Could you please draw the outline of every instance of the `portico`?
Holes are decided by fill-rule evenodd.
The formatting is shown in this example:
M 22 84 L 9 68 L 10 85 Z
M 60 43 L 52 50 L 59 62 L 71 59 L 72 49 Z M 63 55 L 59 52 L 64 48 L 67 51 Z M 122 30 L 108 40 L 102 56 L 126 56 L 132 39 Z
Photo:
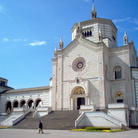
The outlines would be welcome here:
M 71 93 L 70 98 L 70 109 L 73 110 L 79 110 L 81 105 L 88 105 L 89 104 L 88 101 L 89 101 L 88 98 L 88 94 L 86 93 L 84 88 L 80 86 L 78 86 L 74 88 Z

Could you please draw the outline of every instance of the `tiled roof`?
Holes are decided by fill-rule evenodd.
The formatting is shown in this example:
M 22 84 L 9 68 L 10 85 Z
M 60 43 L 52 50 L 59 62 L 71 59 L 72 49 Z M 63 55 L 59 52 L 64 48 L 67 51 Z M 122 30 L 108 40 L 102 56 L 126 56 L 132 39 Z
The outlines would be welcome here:
M 30 88 L 16 89 L 7 91 L 6 93 L 19 92 L 23 92 L 32 91 L 45 90 L 49 90 L 50 88 L 50 86 L 44 86 L 42 87 L 36 87 Z

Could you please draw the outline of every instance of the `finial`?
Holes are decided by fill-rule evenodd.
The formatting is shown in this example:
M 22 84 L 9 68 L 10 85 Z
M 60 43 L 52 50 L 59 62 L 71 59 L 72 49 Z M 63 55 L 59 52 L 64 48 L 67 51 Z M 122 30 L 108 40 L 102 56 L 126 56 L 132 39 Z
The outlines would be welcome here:
M 94 0 L 93 0 L 92 11 L 96 11 L 95 10 Z
M 124 45 L 127 45 L 128 43 L 128 37 L 126 31 L 124 33 L 124 38 L 123 36 L 124 40 Z
M 93 19 L 94 17 L 94 20 L 97 16 L 97 12 L 95 10 L 94 0 L 93 0 L 92 9 L 91 15 Z
M 78 22 L 78 26 L 77 31 L 82 29 L 81 26 L 80 22 Z
M 127 37 L 127 34 L 125 30 L 124 35 L 124 37 Z
M 62 43 L 63 42 L 61 37 L 60 39 L 60 43 Z
M 60 50 L 63 49 L 63 45 L 64 45 L 62 38 L 60 38 L 59 45 Z
M 54 53 L 54 57 L 58 56 L 57 55 L 57 50 L 55 46 Z
M 80 27 L 80 22 L 78 22 L 78 27 Z
M 82 36 L 82 29 L 80 21 L 79 23 L 78 21 L 76 33 L 76 37 L 78 37 Z
M 54 52 L 58 51 L 57 50 L 55 46 Z

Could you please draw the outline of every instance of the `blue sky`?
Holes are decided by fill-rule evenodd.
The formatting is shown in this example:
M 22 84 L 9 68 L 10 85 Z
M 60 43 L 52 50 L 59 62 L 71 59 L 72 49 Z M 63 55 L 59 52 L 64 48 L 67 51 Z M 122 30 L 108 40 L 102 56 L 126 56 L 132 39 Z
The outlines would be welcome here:
M 9 80 L 8 85 L 16 89 L 22 88 L 26 88 L 44 86 L 49 86 L 49 80 L 52 75 L 52 64 L 53 52 L 56 46 L 58 50 L 58 44 L 61 36 L 64 42 L 64 47 L 68 45 L 71 41 L 71 29 L 74 24 L 83 21 L 91 19 L 91 12 L 93 0 L 1 0 L 0 3 L 0 76 Z M 97 13 L 98 18 L 103 18 L 110 19 L 114 22 L 118 29 L 118 46 L 123 46 L 123 39 L 124 31 L 126 31 L 129 38 L 129 41 L 133 40 L 135 44 L 136 49 L 138 52 L 138 0 L 95 0 L 95 6 Z

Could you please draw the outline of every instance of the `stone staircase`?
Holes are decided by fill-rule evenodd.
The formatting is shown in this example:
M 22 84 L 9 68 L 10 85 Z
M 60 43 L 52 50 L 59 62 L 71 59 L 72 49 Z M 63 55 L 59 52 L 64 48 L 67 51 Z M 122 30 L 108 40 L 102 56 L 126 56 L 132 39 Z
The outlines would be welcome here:
M 29 113 L 24 119 L 17 124 L 11 127 L 14 128 L 31 129 L 37 129 L 38 127 L 39 120 L 40 120 L 44 123 L 43 124 L 44 129 L 53 129 L 66 130 L 70 130 L 75 128 L 75 121 L 78 117 L 79 115 L 79 111 L 75 110 L 71 111 L 53 111 L 48 115 L 38 118 L 33 118 L 32 115 L 33 117 L 33 112 Z

